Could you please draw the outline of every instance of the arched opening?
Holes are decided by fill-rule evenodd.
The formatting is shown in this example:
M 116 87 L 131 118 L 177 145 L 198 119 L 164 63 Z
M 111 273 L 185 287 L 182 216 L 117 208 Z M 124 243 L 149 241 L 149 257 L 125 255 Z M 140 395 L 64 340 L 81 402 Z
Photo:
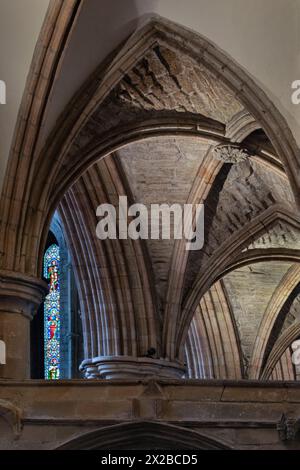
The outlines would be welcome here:
M 44 249 L 53 213 L 59 211 L 73 250 L 75 276 L 78 280 L 79 300 L 82 313 L 84 344 L 84 359 L 82 366 L 87 378 L 102 377 L 101 360 L 106 357 L 144 358 L 149 350 L 156 350 L 157 359 L 182 366 L 184 345 L 190 323 L 201 298 L 225 272 L 218 269 L 218 262 L 225 269 L 240 256 L 244 247 L 237 241 L 245 225 L 244 234 L 260 219 L 281 208 L 282 213 L 296 212 L 299 195 L 297 174 L 299 163 L 295 142 L 281 115 L 263 92 L 244 70 L 206 39 L 162 18 L 153 17 L 134 33 L 107 62 L 102 63 L 65 110 L 43 149 L 28 156 L 28 181 L 35 181 L 38 173 L 38 183 L 27 188 L 26 198 L 21 187 L 15 200 L 24 202 L 27 208 L 14 206 L 14 215 L 21 211 L 34 217 L 20 217 L 17 233 L 8 244 L 11 228 L 7 220 L 3 234 L 3 266 L 37 276 L 43 263 Z M 230 238 L 235 242 L 222 247 L 220 260 L 214 258 L 201 277 L 198 268 L 203 259 L 188 256 L 183 242 L 157 248 L 154 243 L 113 241 L 101 245 L 95 241 L 95 210 L 99 202 L 112 202 L 125 193 L 134 203 L 146 197 L 150 182 L 152 202 L 158 194 L 161 201 L 174 202 L 174 196 L 193 203 L 208 202 L 210 219 L 208 236 L 210 244 L 203 256 L 207 262 L 219 239 Z M 216 158 L 216 147 L 234 148 L 242 158 L 242 162 Z M 233 217 L 223 210 L 227 198 L 236 207 L 247 201 L 251 209 L 243 215 L 240 209 Z M 10 213 L 10 198 L 8 193 L 4 197 L 5 217 Z M 232 325 L 227 336 L 234 337 L 237 332 Z M 149 155 L 143 159 L 143 169 L 137 153 Z M 230 194 L 230 187 L 238 188 L 236 194 Z M 218 288 L 216 295 L 225 297 Z M 157 158 L 161 144 L 164 148 Z M 225 225 L 229 230 L 222 234 Z
M 153 346 L 157 355 L 181 361 L 183 340 L 192 315 L 193 304 L 186 315 L 186 303 L 190 301 L 185 284 L 189 265 L 193 265 L 191 271 L 196 271 L 197 262 L 186 257 L 183 248 L 178 244 L 157 248 L 154 243 L 131 244 L 130 250 L 121 243 L 113 242 L 108 247 L 99 247 L 95 242 L 93 229 L 95 207 L 101 202 L 113 201 L 122 194 L 129 194 L 133 202 L 141 202 L 145 196 L 144 183 L 150 196 L 149 174 L 158 181 L 159 175 L 155 175 L 154 164 L 169 172 L 168 161 L 177 156 L 180 163 L 181 181 L 176 181 L 177 191 L 183 193 L 179 185 L 189 187 L 182 200 L 203 201 L 210 205 L 211 217 L 215 216 L 223 186 L 243 185 L 246 193 L 244 197 L 255 208 L 246 214 L 245 224 L 275 204 L 285 203 L 289 210 L 295 208 L 294 194 L 290 186 L 274 139 L 270 140 L 255 119 L 257 110 L 240 94 L 235 94 L 226 71 L 223 77 L 207 59 L 196 55 L 198 37 L 193 37 L 195 50 L 187 51 L 170 39 L 170 26 L 155 20 L 155 25 L 161 32 L 154 35 L 156 42 L 148 49 L 142 49 L 134 64 L 129 53 L 122 73 L 115 76 L 115 87 L 108 94 L 99 89 L 91 110 L 88 103 L 84 103 L 91 119 L 78 124 L 80 128 L 62 158 L 69 170 L 64 179 L 56 184 L 51 202 L 55 204 L 57 193 L 64 215 L 64 222 L 74 241 L 85 252 L 78 261 L 85 284 L 81 297 L 85 304 L 85 360 L 83 365 L 88 377 L 96 377 L 98 373 L 98 357 L 119 355 L 141 357 Z M 228 145 L 237 143 L 252 156 L 239 165 L 216 159 L 213 151 L 216 144 Z M 167 195 L 168 181 L 166 176 L 159 199 L 174 202 L 171 191 Z M 239 378 L 243 375 L 243 360 L 239 365 L 233 365 L 228 377 Z M 183 73 L 189 73 L 198 85 L 192 90 L 187 90 Z M 107 276 L 106 288 L 101 285 L 96 275 L 100 267 Z M 140 252 L 147 253 L 140 268 L 128 261 L 135 258 L 141 260 Z M 232 358 L 241 355 L 238 344 L 232 348 Z M 240 221 L 231 223 L 230 234 L 238 230 Z M 231 323 L 229 337 L 237 336 L 235 325 Z M 80 209 L 76 220 L 71 220 L 74 208 Z M 142 286 L 145 278 L 149 289 L 147 297 Z M 133 293 L 129 279 L 134 277 L 136 285 Z M 155 153 L 159 154 L 160 145 L 165 149 L 155 161 Z M 216 236 L 217 228 L 211 226 L 212 237 Z M 188 167 L 190 181 L 183 179 Z M 184 33 L 176 28 L 177 40 Z M 195 279 L 188 274 L 188 282 L 192 285 Z M 122 283 L 117 277 L 118 270 L 122 272 Z M 111 288 L 110 281 L 113 277 L 116 289 Z M 210 102 L 212 94 L 219 105 Z M 205 94 L 207 102 L 203 102 L 201 92 Z M 107 266 L 118 265 L 109 272 Z M 144 29 L 152 34 L 151 25 Z M 138 34 L 135 39 L 138 45 L 141 38 Z M 248 79 L 245 86 L 254 86 Z M 197 153 L 198 161 L 193 153 L 192 146 Z M 80 225 L 80 233 L 73 229 Z M 162 31 L 168 38 L 159 36 Z M 174 153 L 169 158 L 169 150 Z
M 202 450 L 224 450 L 229 448 L 225 443 L 203 435 L 196 431 L 162 422 L 154 422 L 140 421 L 105 427 L 100 429 L 75 438 L 59 447 L 57 450 L 100 450 L 104 449 L 117 450 L 173 450 L 180 449 L 193 450 L 197 449 Z
M 32 378 L 42 378 L 49 380 L 67 379 L 80 377 L 79 366 L 82 360 L 82 329 L 78 296 L 70 252 L 65 237 L 59 214 L 55 212 L 50 228 L 44 252 L 43 262 L 42 277 L 48 285 L 48 292 L 43 303 L 39 308 L 38 312 L 31 323 L 31 370 Z

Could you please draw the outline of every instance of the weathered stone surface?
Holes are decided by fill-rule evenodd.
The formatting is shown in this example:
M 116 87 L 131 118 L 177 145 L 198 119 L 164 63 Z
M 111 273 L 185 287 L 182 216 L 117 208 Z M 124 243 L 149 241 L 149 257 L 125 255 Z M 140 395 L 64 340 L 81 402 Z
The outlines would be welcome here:
M 73 31 L 70 11 L 54 7 L 57 23 L 51 17 L 43 36 L 28 84 L 16 132 L 1 208 L 0 263 L 15 280 L 8 282 L 1 272 L 0 313 L 0 336 L 8 345 L 8 364 L 0 367 L 0 376 L 8 379 L 29 377 L 29 321 L 42 299 L 43 286 L 28 276 L 39 272 L 49 219 L 59 201 L 71 243 L 80 286 L 81 309 L 84 315 L 85 367 L 86 377 L 147 377 L 154 374 L 168 377 L 156 390 L 141 382 L 123 382 L 16 383 L 9 380 L 0 384 L 1 448 L 53 448 L 81 433 L 130 422 L 135 431 L 160 430 L 163 437 L 176 425 L 188 441 L 191 427 L 204 433 L 208 429 L 216 447 L 223 448 L 220 439 L 229 447 L 284 448 L 289 440 L 294 448 L 299 448 L 298 430 L 300 406 L 297 386 L 263 383 L 173 383 L 170 377 L 181 375 L 184 343 L 189 325 L 196 310 L 201 318 L 184 346 L 190 370 L 197 370 L 197 377 L 234 378 L 247 377 L 252 365 L 260 379 L 296 378 L 289 349 L 293 338 L 283 336 L 298 322 L 298 299 L 284 282 L 285 275 L 300 258 L 296 252 L 291 261 L 273 252 L 266 263 L 243 265 L 229 272 L 239 256 L 246 258 L 257 248 L 299 248 L 299 220 L 295 198 L 299 202 L 299 152 L 285 121 L 267 96 L 241 68 L 212 44 L 179 26 L 157 19 L 138 32 L 110 58 L 66 110 L 42 152 L 38 154 L 36 144 L 54 82 L 58 78 L 60 61 L 69 31 Z M 206 202 L 205 245 L 200 253 L 185 254 L 180 244 L 170 242 L 124 243 L 95 244 L 96 207 L 101 202 L 116 202 L 120 194 L 127 194 L 137 202 L 181 202 Z M 208 151 L 211 144 L 233 144 L 230 140 L 253 150 L 253 156 L 231 166 L 241 155 L 228 155 L 216 164 Z M 283 287 L 282 297 L 291 303 L 287 312 L 279 299 L 272 310 L 272 318 L 262 322 L 273 297 Z M 265 367 L 281 339 L 281 355 L 267 373 Z M 154 346 L 156 357 L 145 366 L 144 356 Z M 15 442 L 11 427 L 23 432 Z M 131 50 L 141 54 L 135 66 Z M 108 356 L 113 358 L 114 366 L 106 370 Z M 149 135 L 156 135 L 153 147 L 146 140 Z M 181 134 L 190 136 L 188 143 L 184 142 Z M 272 142 L 265 135 L 260 126 L 267 130 Z M 273 215 L 272 224 L 265 223 Z
M 1 381 L 0 386 L 0 401 L 9 395 L 12 402 L 22 410 L 21 430 L 18 440 L 12 441 L 10 437 L 12 429 L 0 419 L 0 427 L 8 430 L 1 434 L 0 449 L 52 449 L 73 438 L 101 428 L 113 426 L 121 422 L 133 422 L 137 420 L 142 423 L 149 420 L 162 424 L 180 425 L 183 429 L 194 429 L 234 448 L 285 448 L 285 441 L 280 439 L 278 428 L 284 414 L 296 419 L 300 412 L 300 390 L 298 384 L 268 385 L 243 381 L 234 383 L 211 381 L 205 384 L 200 381 L 177 381 L 145 382 L 133 381 L 129 383 L 125 381 L 71 381 L 58 383 Z M 294 449 L 300 448 L 297 431 L 288 445 Z M 153 396 L 153 386 L 156 391 Z

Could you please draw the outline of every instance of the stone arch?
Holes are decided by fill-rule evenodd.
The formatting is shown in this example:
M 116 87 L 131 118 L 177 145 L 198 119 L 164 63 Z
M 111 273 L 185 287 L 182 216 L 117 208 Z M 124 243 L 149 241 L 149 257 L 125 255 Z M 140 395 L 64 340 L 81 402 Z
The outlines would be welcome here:
M 132 36 L 121 51 L 106 70 L 101 69 L 101 85 L 86 102 L 76 104 L 81 112 L 76 111 L 76 117 L 72 116 L 63 128 L 59 122 L 60 129 L 56 128 L 52 135 L 58 134 L 48 151 L 43 150 L 39 158 L 35 157 L 39 163 L 40 184 L 30 191 L 28 205 L 33 211 L 37 200 L 40 202 L 38 209 L 42 211 L 43 217 L 39 215 L 38 228 L 40 232 L 65 191 L 92 162 L 91 152 L 87 152 L 73 168 L 66 168 L 64 162 L 66 154 L 75 138 L 81 131 L 93 112 L 125 74 L 144 54 L 154 44 L 164 44 L 186 55 L 203 64 L 222 82 L 233 91 L 246 108 L 256 119 L 265 131 L 282 161 L 284 165 L 296 198 L 298 198 L 298 186 L 297 173 L 299 166 L 299 159 L 297 146 L 293 137 L 283 118 L 265 94 L 247 74 L 234 62 L 205 38 L 165 19 L 154 17 Z M 28 236 L 27 240 L 31 245 L 29 221 L 27 220 L 28 230 L 23 227 Z M 95 160 L 101 158 L 100 145 L 97 145 Z M 31 246 L 35 253 L 39 248 L 39 243 L 34 242 Z M 54 185 L 54 181 L 60 170 L 60 182 Z M 31 263 L 25 262 L 24 269 L 30 269 Z M 68 127 L 72 127 L 72 132 L 65 133 Z M 42 179 L 47 174 L 47 185 Z M 54 152 L 56 156 L 54 160 L 50 157 Z M 15 176 L 21 170 L 17 168 Z M 21 229 L 20 236 L 25 233 Z M 139 138 L 143 137 L 142 131 Z
M 299 264 L 295 263 L 290 268 L 273 294 L 270 300 L 261 322 L 257 335 L 252 355 L 250 371 L 250 378 L 257 379 L 260 377 L 263 367 L 263 363 L 271 336 L 271 333 L 279 313 L 292 293 L 296 288 L 299 283 L 300 269 Z
M 201 379 L 221 379 L 240 380 L 243 376 L 242 350 L 241 350 L 239 334 L 233 312 L 222 281 L 214 282 L 214 285 L 204 294 L 194 315 L 189 329 L 185 345 L 185 357 L 187 361 L 187 377 Z
M 98 243 L 94 236 L 95 228 L 95 208 L 101 203 L 113 203 L 116 198 L 126 194 L 125 183 L 113 158 L 107 157 L 91 168 L 75 183 L 62 200 L 59 209 L 68 238 L 79 288 L 79 294 L 84 325 L 85 360 L 83 366 L 89 377 L 93 377 L 93 371 L 97 369 L 95 358 L 120 355 L 131 356 L 144 355 L 151 346 L 159 351 L 160 345 L 157 341 L 160 322 L 151 290 L 151 284 L 149 263 L 145 255 L 142 241 L 120 240 L 108 240 Z
M 300 332 L 300 326 L 299 322 L 293 325 L 292 325 L 283 333 L 281 337 L 277 340 L 264 368 L 261 373 L 260 378 L 262 380 L 268 380 L 277 363 L 280 359 L 286 350 L 295 340 L 299 338 Z
M 10 244 L 16 252 L 21 242 L 14 234 L 16 227 L 16 220 L 28 217 L 28 197 L 32 190 L 33 180 L 32 180 L 36 154 L 36 145 L 42 123 L 45 116 L 45 112 L 52 88 L 62 60 L 71 30 L 76 22 L 76 17 L 82 5 L 82 0 L 72 0 L 68 2 L 52 0 L 49 5 L 43 25 L 38 39 L 23 95 L 7 166 L 1 197 L 1 237 L 0 244 L 5 252 Z M 9 263 L 1 258 L 0 264 L 2 269 L 18 270 L 15 259 L 11 258 Z M 15 200 L 16 196 L 20 203 L 16 204 Z
M 252 258 L 251 253 L 252 250 L 242 251 L 257 237 L 262 234 L 278 220 L 283 220 L 299 228 L 299 218 L 289 212 L 289 209 L 281 205 L 277 205 L 266 210 L 264 214 L 255 218 L 238 231 L 216 251 L 205 270 L 198 277 L 188 293 L 182 305 L 182 315 L 177 328 L 177 341 L 178 353 L 182 355 L 182 349 L 187 333 L 190 322 L 201 298 L 216 281 L 222 278 L 227 271 L 234 269 L 234 259 L 241 257 L 241 263 L 244 261 L 247 265 L 247 257 L 249 256 L 253 259 L 248 261 L 251 263 L 256 254 L 261 260 L 264 257 L 271 259 L 264 250 L 257 252 L 255 249 Z M 298 249 L 296 252 L 281 250 L 272 250 L 272 254 L 277 253 L 278 258 L 287 259 L 293 262 L 298 259 Z
M 230 448 L 223 443 L 206 436 L 196 431 L 162 422 L 149 421 L 140 421 L 136 422 L 126 423 L 105 427 L 77 437 L 60 446 L 57 450 L 103 450 L 108 449 L 112 450 L 121 449 L 130 449 L 134 450 L 139 449 L 150 449 L 169 450 L 173 449 L 200 450 L 223 450 Z
M 121 81 L 125 74 L 153 47 L 160 45 L 189 58 L 196 63 L 205 66 L 224 86 L 228 88 L 265 131 L 284 166 L 296 200 L 299 201 L 299 157 L 296 143 L 284 119 L 267 96 L 242 68 L 209 41 L 201 36 L 160 17 L 153 17 L 140 29 L 129 38 L 125 45 L 121 46 L 110 64 L 104 63 L 70 104 L 52 134 L 46 148 L 38 155 L 31 152 L 21 166 L 16 165 L 16 155 L 12 155 L 10 163 L 10 181 L 20 181 L 20 172 L 26 170 L 28 184 L 25 192 L 18 187 L 16 203 L 12 203 L 12 188 L 7 182 L 2 199 L 3 217 L 0 244 L 0 249 L 3 254 L 1 267 L 37 276 L 41 259 L 41 251 L 53 212 L 67 191 L 92 164 L 133 139 L 144 139 L 147 135 L 143 127 L 135 127 L 135 136 L 124 137 L 129 129 L 112 128 L 102 136 L 91 134 L 88 125 L 94 113 Z M 185 334 L 187 320 L 185 310 L 182 315 L 178 307 L 166 315 L 164 323 L 164 355 L 173 358 L 177 356 Z M 222 140 L 222 131 L 212 119 L 203 131 L 203 116 L 195 118 L 190 133 L 202 133 Z M 242 119 L 242 126 L 248 128 L 249 132 L 254 129 L 252 121 Z M 169 124 L 167 131 L 169 135 L 178 132 L 177 128 Z M 167 113 L 168 121 L 174 124 L 174 113 Z M 162 131 L 158 122 L 158 128 L 151 131 L 153 136 Z M 179 321 L 179 332 L 174 330 Z M 13 225 L 10 220 L 18 221 Z M 74 20 L 74 11 L 70 17 Z M 212 174 L 217 170 L 213 167 Z
M 281 248 L 272 248 L 270 249 L 250 249 L 236 257 L 228 264 L 222 273 L 220 273 L 219 277 L 222 277 L 228 273 L 241 267 L 251 264 L 259 263 L 265 261 L 288 261 L 292 263 L 300 263 L 300 250 L 296 250 Z

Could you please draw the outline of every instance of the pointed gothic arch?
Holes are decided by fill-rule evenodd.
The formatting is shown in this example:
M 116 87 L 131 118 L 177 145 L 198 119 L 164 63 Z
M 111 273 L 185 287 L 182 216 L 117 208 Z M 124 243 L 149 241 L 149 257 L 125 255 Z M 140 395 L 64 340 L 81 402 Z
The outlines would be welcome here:
M 223 52 L 205 38 L 163 18 L 153 17 L 121 46 L 110 63 L 104 62 L 68 106 L 53 132 L 45 147 L 40 154 L 36 154 L 33 149 L 21 166 L 16 164 L 20 155 L 12 155 L 10 159 L 10 180 L 20 180 L 20 173 L 26 167 L 28 182 L 25 193 L 18 198 L 18 203 L 11 206 L 11 188 L 9 184 L 5 185 L 2 199 L 3 217 L 0 244 L 2 254 L 1 269 L 12 269 L 19 272 L 37 276 L 41 265 L 42 250 L 52 214 L 68 190 L 92 164 L 119 148 L 134 141 L 161 134 L 170 135 L 181 132 L 215 141 L 224 141 L 225 129 L 213 120 L 194 115 L 187 130 L 185 118 L 178 114 L 171 112 L 162 113 L 164 122 L 154 114 L 152 122 L 147 122 L 146 115 L 137 113 L 128 128 L 122 123 L 113 123 L 102 135 L 95 132 L 92 126 L 95 112 L 106 104 L 106 100 L 116 89 L 126 74 L 144 57 L 146 53 L 156 47 L 164 47 L 206 68 L 245 108 L 264 130 L 283 164 L 291 185 L 296 201 L 299 201 L 299 182 L 297 177 L 299 170 L 299 157 L 296 143 L 284 119 L 267 96 L 245 71 Z M 192 306 L 197 304 L 192 294 L 185 303 L 182 312 L 179 303 L 174 309 L 170 308 L 165 316 L 163 329 L 162 348 L 164 356 L 174 359 L 179 355 L 191 317 Z M 212 164 L 206 177 L 210 184 L 216 173 L 216 165 Z M 253 122 L 241 120 L 241 128 L 248 127 L 248 133 L 254 129 Z M 182 279 L 175 274 L 173 287 L 181 287 Z M 79 6 L 79 2 L 73 2 L 74 11 L 70 12 L 69 21 L 74 21 L 74 12 Z M 70 26 L 68 22 L 62 41 L 65 45 L 67 31 Z M 17 227 L 11 224 L 10 219 L 18 220 Z M 175 272 L 179 263 L 185 261 L 179 258 L 174 267 Z M 173 125 L 175 117 L 180 124 Z M 51 78 L 46 85 L 51 88 Z M 137 125 L 141 121 L 147 125 Z
M 213 450 L 230 449 L 230 447 L 224 443 L 209 437 L 205 436 L 197 431 L 174 425 L 162 422 L 148 421 L 133 422 L 114 425 L 105 427 L 77 437 L 60 446 L 57 450 L 70 450 L 74 449 L 78 450 L 127 449 L 159 449 L 164 450 L 168 449 Z

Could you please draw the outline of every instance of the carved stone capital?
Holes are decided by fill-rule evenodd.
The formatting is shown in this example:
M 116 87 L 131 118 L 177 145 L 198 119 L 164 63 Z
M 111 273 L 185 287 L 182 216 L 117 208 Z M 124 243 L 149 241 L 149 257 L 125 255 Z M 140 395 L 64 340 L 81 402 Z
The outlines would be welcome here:
M 116 356 L 111 356 L 107 357 L 97 357 L 83 361 L 80 367 L 80 370 L 84 371 L 86 378 L 113 379 L 132 379 L 154 377 L 158 378 L 175 379 L 182 378 L 185 372 L 185 368 L 178 363 L 160 359 L 154 359 L 146 357 Z
M 248 151 L 240 147 L 239 145 L 235 144 L 220 144 L 213 149 L 214 156 L 219 160 L 225 163 L 235 164 L 240 163 L 246 160 L 249 156 L 249 155 Z
M 48 291 L 48 287 L 45 282 L 32 276 L 30 276 L 20 273 L 9 271 L 0 270 L 0 318 L 2 313 L 6 313 L 21 314 L 30 319 L 32 318 Z

